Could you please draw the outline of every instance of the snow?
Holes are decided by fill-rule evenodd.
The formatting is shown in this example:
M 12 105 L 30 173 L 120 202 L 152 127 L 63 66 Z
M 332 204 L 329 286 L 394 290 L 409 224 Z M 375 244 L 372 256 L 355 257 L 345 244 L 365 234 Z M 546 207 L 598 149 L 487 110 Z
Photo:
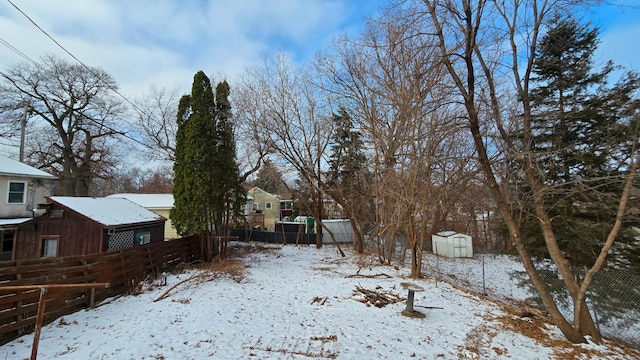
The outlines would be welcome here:
M 173 194 L 148 194 L 126 193 L 120 193 L 116 194 L 108 195 L 107 198 L 123 198 L 127 199 L 148 209 L 171 209 L 174 205 L 174 201 Z
M 8 219 L 0 219 L 0 226 L 5 226 L 18 225 L 30 220 L 32 220 L 32 218 L 12 218 Z
M 111 226 L 140 223 L 166 220 L 163 217 L 129 200 L 121 198 L 104 198 L 82 197 L 51 196 L 49 199 L 61 205 L 79 213 L 105 226 Z
M 38 169 L 25 164 L 15 160 L 8 158 L 4 156 L 0 155 L 0 175 L 10 176 L 25 177 L 35 178 L 52 179 L 58 179 L 55 176 Z
M 589 359 L 588 352 L 598 352 L 603 359 L 629 359 L 614 343 L 579 345 L 568 344 L 554 327 L 542 327 L 541 331 L 550 341 L 537 340 L 504 325 L 506 320 L 526 325 L 534 320 L 510 315 L 498 305 L 431 279 L 408 279 L 409 269 L 378 266 L 373 256 L 356 256 L 346 247 L 347 258 L 340 257 L 333 246 L 315 247 L 286 245 L 231 243 L 232 253 L 244 253 L 235 260 L 243 264 L 245 271 L 220 273 L 204 267 L 188 269 L 176 274 L 164 274 L 152 281 L 145 282 L 140 293 L 108 299 L 95 309 L 82 311 L 60 318 L 42 329 L 38 354 L 38 359 L 307 359 L 311 358 L 328 359 L 546 359 L 573 351 L 571 358 Z M 426 290 L 415 294 L 414 308 L 427 316 L 423 320 L 400 315 L 407 304 L 403 301 L 380 307 L 368 306 L 356 300 L 355 287 L 407 296 L 406 291 L 399 285 L 404 282 L 413 282 Z M 29 357 L 33 338 L 31 333 L 0 347 L 0 358 L 23 359 Z M 198 274 L 192 281 L 178 283 Z

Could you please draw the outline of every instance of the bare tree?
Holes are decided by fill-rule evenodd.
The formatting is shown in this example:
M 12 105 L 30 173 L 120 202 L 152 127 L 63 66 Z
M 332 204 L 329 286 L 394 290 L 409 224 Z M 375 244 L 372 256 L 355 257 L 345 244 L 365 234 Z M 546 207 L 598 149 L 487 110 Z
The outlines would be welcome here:
M 141 137 L 141 142 L 147 145 L 142 149 L 145 155 L 151 159 L 158 160 L 175 161 L 175 146 L 177 126 L 176 116 L 177 116 L 178 103 L 181 96 L 176 88 L 172 89 L 151 87 L 148 92 L 143 95 L 142 99 L 136 101 L 135 110 L 137 114 L 138 120 L 134 129 L 138 132 Z
M 441 171 L 452 177 L 462 173 L 453 168 L 457 163 L 446 157 L 452 154 L 448 147 L 464 149 L 449 140 L 462 130 L 457 125 L 457 114 L 451 111 L 447 85 L 443 80 L 444 73 L 434 53 L 437 49 L 429 39 L 419 36 L 422 29 L 417 24 L 401 21 L 406 15 L 402 9 L 396 8 L 370 23 L 362 37 L 355 39 L 344 38 L 337 41 L 332 54 L 318 58 L 318 65 L 326 78 L 321 85 L 349 109 L 368 143 L 374 175 L 372 188 L 376 216 L 374 234 L 381 263 L 391 263 L 399 239 L 411 252 L 412 276 L 419 277 L 422 264 L 422 250 L 431 233 L 431 223 L 438 207 L 434 191 L 439 188 L 436 181 L 442 181 Z
M 423 0 L 421 8 L 416 8 L 415 15 L 429 25 L 430 32 L 437 41 L 442 61 L 449 74 L 448 81 L 454 84 L 464 106 L 469 128 L 472 135 L 479 163 L 490 191 L 500 214 L 508 227 L 512 243 L 522 259 L 525 268 L 552 319 L 571 342 L 584 342 L 587 335 L 597 342 L 601 341 L 600 333 L 594 323 L 585 299 L 586 292 L 594 276 L 602 266 L 620 228 L 637 167 L 638 155 L 636 151 L 627 165 L 629 170 L 618 208 L 616 220 L 603 244 L 600 254 L 585 278 L 580 282 L 562 254 L 554 233 L 553 223 L 545 205 L 545 194 L 550 190 L 544 182 L 539 168 L 540 164 L 531 147 L 532 132 L 529 87 L 536 45 L 551 15 L 575 10 L 575 1 L 553 0 L 529 1 L 448 1 Z M 521 236 L 519 220 L 511 210 L 510 191 L 500 180 L 502 162 L 491 159 L 488 132 L 495 129 L 497 147 L 503 149 L 508 160 L 516 164 L 530 190 L 531 198 L 548 251 L 560 274 L 573 302 L 574 317 L 572 324 L 562 314 L 547 285 L 538 272 Z M 501 98 L 501 91 L 510 91 L 519 102 L 518 117 L 511 117 L 512 113 L 505 108 Z M 517 144 L 507 128 L 514 123 L 522 134 Z
M 263 67 L 249 68 L 240 81 L 237 91 L 241 102 L 240 111 L 247 130 L 256 134 L 262 144 L 273 151 L 299 174 L 300 178 L 310 184 L 315 201 L 313 214 L 316 220 L 317 247 L 321 247 L 322 239 L 322 183 L 323 157 L 331 136 L 330 109 L 322 108 L 322 103 L 316 88 L 311 85 L 307 78 L 308 72 L 303 69 L 294 68 L 286 54 L 282 53 L 273 59 L 265 58 Z
M 143 145 L 141 149 L 144 155 L 153 160 L 175 162 L 175 147 L 177 127 L 176 119 L 179 100 L 181 96 L 178 89 L 157 88 L 152 86 L 136 103 L 134 108 L 136 112 L 138 120 L 132 130 L 140 136 Z M 249 103 L 243 100 L 242 93 L 237 97 L 234 93 L 234 98 L 230 100 L 235 110 L 233 115 L 235 120 L 233 129 L 237 147 L 237 158 L 241 172 L 241 176 L 244 180 L 259 169 L 262 159 L 269 153 L 270 149 L 260 141 L 256 123 L 249 121 L 245 121 L 252 110 Z
M 0 89 L 4 109 L 11 106 L 18 107 L 28 103 L 29 110 L 35 119 L 30 119 L 29 136 L 33 140 L 26 143 L 25 156 L 33 165 L 45 169 L 58 176 L 59 182 L 56 192 L 62 195 L 88 196 L 93 180 L 104 175 L 116 164 L 116 158 L 111 149 L 112 140 L 122 132 L 117 130 L 117 125 L 125 109 L 121 100 L 113 95 L 112 90 L 117 89 L 117 84 L 111 76 L 102 70 L 69 63 L 52 55 L 42 56 L 40 63 L 23 63 L 12 66 L 3 74 Z
M 133 166 L 114 170 L 110 177 L 98 179 L 92 187 L 91 196 L 105 196 L 116 193 L 134 193 L 167 194 L 172 193 L 173 185 L 172 169 L 167 165 L 154 168 Z

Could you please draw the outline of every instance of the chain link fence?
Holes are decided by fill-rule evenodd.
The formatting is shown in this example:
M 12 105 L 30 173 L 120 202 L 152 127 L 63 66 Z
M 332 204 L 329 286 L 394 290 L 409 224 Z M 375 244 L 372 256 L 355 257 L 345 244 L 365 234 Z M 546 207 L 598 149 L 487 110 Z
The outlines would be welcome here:
M 512 305 L 525 302 L 529 305 L 542 308 L 542 304 L 524 269 L 523 265 L 518 256 L 498 254 L 477 254 L 470 258 L 451 258 L 425 253 L 423 257 L 422 274 L 433 277 Z M 640 274 L 623 270 L 603 269 L 595 277 L 587 294 L 587 301 L 591 308 L 593 317 L 603 336 L 625 342 L 635 347 L 640 347 Z M 544 261 L 537 264 L 538 270 L 549 286 L 563 314 L 572 322 L 573 316 L 572 300 L 552 261 Z M 587 268 L 575 268 L 574 273 L 580 278 L 584 278 Z

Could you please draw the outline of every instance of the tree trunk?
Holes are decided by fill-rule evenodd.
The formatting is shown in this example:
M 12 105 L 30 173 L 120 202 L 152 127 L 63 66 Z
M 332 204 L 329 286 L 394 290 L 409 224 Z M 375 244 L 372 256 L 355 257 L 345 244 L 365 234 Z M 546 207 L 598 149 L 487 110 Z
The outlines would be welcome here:
M 349 220 L 351 225 L 352 230 L 354 234 L 353 236 L 354 248 L 355 252 L 358 254 L 363 254 L 364 250 L 364 241 L 362 232 L 361 232 L 355 219 L 352 215 Z

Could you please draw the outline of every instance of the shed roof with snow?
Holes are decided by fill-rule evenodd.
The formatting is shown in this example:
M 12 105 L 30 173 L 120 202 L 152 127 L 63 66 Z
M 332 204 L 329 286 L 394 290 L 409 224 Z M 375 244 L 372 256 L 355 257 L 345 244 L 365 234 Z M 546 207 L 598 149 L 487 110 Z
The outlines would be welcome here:
M 174 204 L 174 199 L 173 194 L 150 194 L 128 193 L 118 193 L 116 194 L 108 195 L 107 198 L 122 198 L 127 199 L 148 209 L 156 209 L 158 210 L 163 209 L 165 210 L 173 208 Z
M 105 226 L 114 226 L 128 224 L 133 224 L 166 220 L 165 218 L 127 199 L 121 198 L 66 197 L 62 196 L 52 196 L 47 199 L 60 205 L 76 212 L 84 216 Z

